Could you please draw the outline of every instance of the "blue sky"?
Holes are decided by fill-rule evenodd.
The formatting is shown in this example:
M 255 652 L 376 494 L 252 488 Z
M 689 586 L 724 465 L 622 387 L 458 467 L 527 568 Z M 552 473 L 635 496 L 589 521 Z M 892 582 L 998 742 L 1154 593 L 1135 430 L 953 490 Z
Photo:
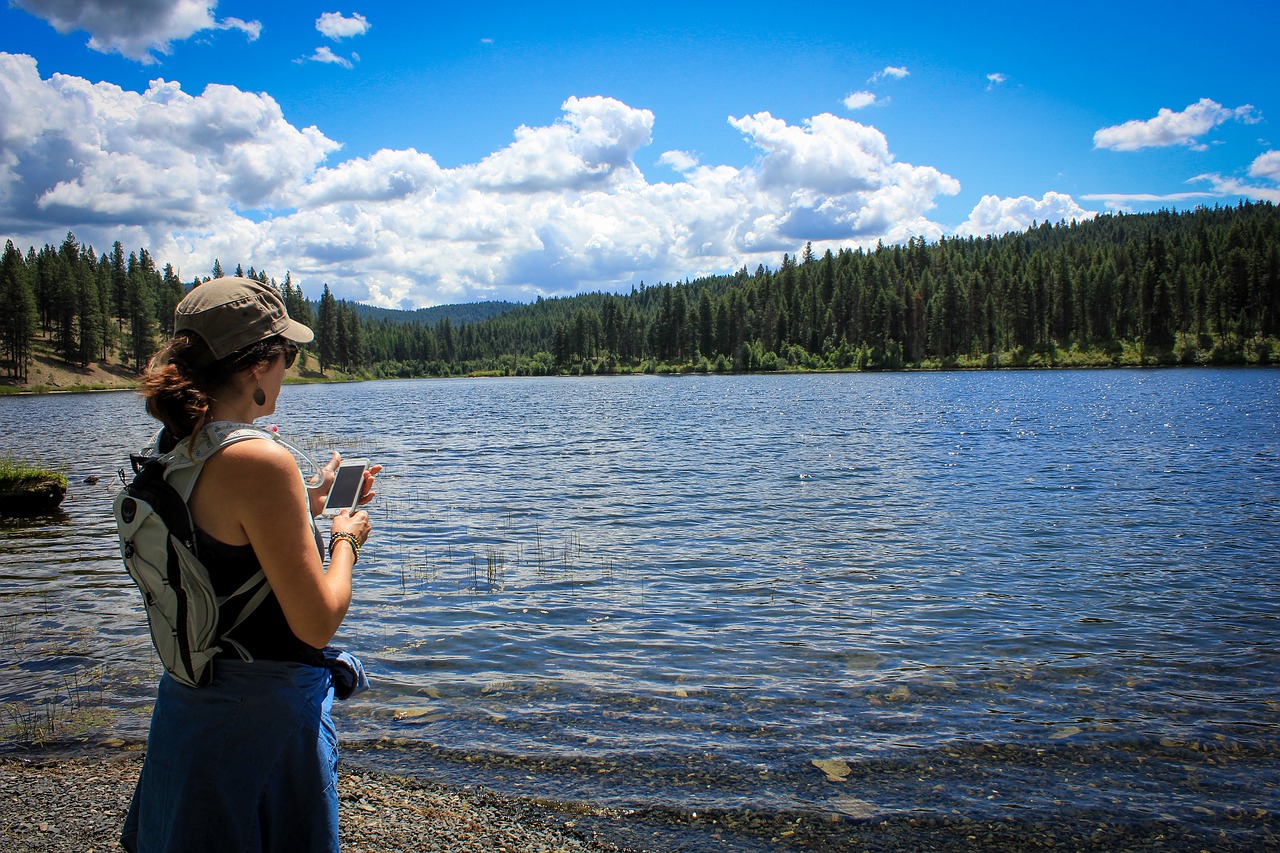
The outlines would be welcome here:
M 992 233 L 1103 213 L 1280 199 L 1280 60 L 1275 59 L 1280 13 L 1272 3 L 912 4 L 651 3 L 640 6 L 422 3 L 280 4 L 195 0 L 12 0 L 0 14 L 0 234 L 22 247 L 60 242 L 68 230 L 100 251 L 118 239 L 129 249 L 145 247 L 189 280 L 219 261 L 291 276 L 313 297 L 327 283 L 340 297 L 399 307 L 608 290 L 777 263 L 811 241 L 819 250 Z

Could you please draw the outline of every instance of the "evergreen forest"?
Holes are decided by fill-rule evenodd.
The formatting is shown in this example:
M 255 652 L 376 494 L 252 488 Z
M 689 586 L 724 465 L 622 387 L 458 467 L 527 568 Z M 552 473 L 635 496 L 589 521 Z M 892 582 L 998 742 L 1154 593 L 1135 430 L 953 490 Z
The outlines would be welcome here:
M 778 267 L 631 288 L 630 293 L 588 293 L 527 303 L 482 303 L 409 311 L 380 310 L 334 298 L 327 285 L 311 299 L 286 274 L 281 282 L 256 269 L 233 271 L 276 286 L 293 316 L 316 329 L 316 341 L 304 349 L 302 366 L 325 376 L 364 377 L 808 370 L 867 370 L 1187 364 L 1269 364 L 1280 360 L 1280 209 L 1269 201 L 1178 212 L 1104 215 L 1082 222 L 1037 225 L 1024 232 L 985 238 L 954 238 L 815 254 L 808 245 L 797 256 L 783 255 Z M 0 264 L 0 366 L 14 382 L 26 382 L 35 346 L 41 342 L 70 366 L 115 361 L 139 372 L 172 330 L 173 307 L 190 288 L 224 273 L 216 260 L 210 276 L 183 283 L 170 264 L 159 270 L 146 248 L 126 253 L 119 242 L 101 255 L 69 234 L 60 246 L 21 251 L 7 240 Z

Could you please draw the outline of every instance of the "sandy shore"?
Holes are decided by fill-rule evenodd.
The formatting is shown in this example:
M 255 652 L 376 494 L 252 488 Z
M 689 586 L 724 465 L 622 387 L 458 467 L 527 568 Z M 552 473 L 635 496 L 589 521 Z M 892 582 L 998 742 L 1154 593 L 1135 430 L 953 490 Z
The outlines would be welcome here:
M 593 853 L 621 853 L 624 849 L 576 828 L 575 815 L 483 792 L 459 791 L 387 775 L 354 771 L 340 773 L 340 824 L 343 850 L 355 853 L 396 853 L 400 851 L 486 851 Z M 141 751 L 65 756 L 32 753 L 0 757 L 0 844 L 4 851 L 88 853 L 119 850 L 118 836 L 142 763 Z

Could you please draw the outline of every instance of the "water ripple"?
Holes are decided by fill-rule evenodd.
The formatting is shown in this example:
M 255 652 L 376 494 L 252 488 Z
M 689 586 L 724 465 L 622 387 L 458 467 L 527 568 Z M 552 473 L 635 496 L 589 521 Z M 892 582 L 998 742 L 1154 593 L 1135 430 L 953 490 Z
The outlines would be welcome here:
M 288 387 L 282 398 L 281 428 L 317 452 L 332 446 L 385 463 L 372 541 L 358 567 L 355 599 L 339 640 L 363 656 L 376 688 L 340 710 L 349 737 L 402 737 L 490 755 L 626 761 L 649 768 L 681 802 L 694 795 L 679 781 L 707 754 L 760 780 L 701 788 L 693 800 L 724 806 L 753 798 L 786 809 L 808 801 L 812 757 L 893 762 L 965 748 L 1050 750 L 1064 743 L 1112 751 L 1160 749 L 1159 743 L 1235 744 L 1273 758 L 1254 765 L 1263 776 L 1280 750 L 1278 596 L 1280 592 L 1280 408 L 1273 371 L 1178 371 L 431 381 Z M 0 524 L 0 703 L 67 702 L 66 675 L 109 666 L 118 729 L 142 732 L 154 666 L 131 584 L 119 567 L 109 512 L 112 485 L 83 480 L 112 474 L 151 429 L 132 395 L 0 399 L 0 416 L 16 432 L 5 451 L 62 465 L 74 483 L 60 517 Z M 50 439 L 51 422 L 76 441 Z M 1274 790 L 1259 807 L 1280 810 Z

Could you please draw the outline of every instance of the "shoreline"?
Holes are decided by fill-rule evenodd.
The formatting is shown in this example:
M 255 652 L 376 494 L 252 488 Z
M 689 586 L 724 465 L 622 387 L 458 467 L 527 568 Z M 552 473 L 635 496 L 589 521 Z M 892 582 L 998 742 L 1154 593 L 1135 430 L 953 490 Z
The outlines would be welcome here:
M 1093 364 L 906 367 L 890 369 L 797 369 L 718 372 L 697 370 L 606 372 L 588 374 L 562 373 L 540 375 L 477 373 L 444 376 L 378 377 L 360 376 L 320 377 L 287 375 L 284 381 L 285 386 L 433 380 L 447 381 L 462 379 L 626 378 L 641 377 L 674 378 L 704 376 L 721 377 L 852 374 L 881 375 L 904 374 L 1051 372 L 1205 369 L 1278 369 L 1280 363 L 1215 363 L 1176 364 L 1153 363 L 1149 364 Z M 137 384 L 135 380 L 126 384 L 107 386 L 40 386 L 31 387 L 0 383 L 0 397 L 14 397 L 107 392 L 136 391 Z
M 684 853 L 729 850 L 747 853 L 856 850 L 871 853 L 913 853 L 917 851 L 1009 853 L 1065 849 L 1093 853 L 1123 853 L 1157 849 L 1190 853 L 1275 849 L 1280 840 L 1273 815 L 1241 815 L 1198 830 L 1160 819 L 1118 820 L 1116 815 L 1065 810 L 1056 815 L 1024 816 L 1016 809 L 995 819 L 917 810 L 872 817 L 862 811 L 867 804 L 850 791 L 842 814 L 820 812 L 694 811 L 659 806 L 630 809 L 511 796 L 480 786 L 443 784 L 437 781 L 375 770 L 343 757 L 339 766 L 341 849 L 358 853 L 491 853 Z M 60 853 L 119 850 L 118 836 L 144 756 L 141 743 L 115 746 L 75 747 L 57 746 L 0 753 L 0 832 L 7 853 Z

